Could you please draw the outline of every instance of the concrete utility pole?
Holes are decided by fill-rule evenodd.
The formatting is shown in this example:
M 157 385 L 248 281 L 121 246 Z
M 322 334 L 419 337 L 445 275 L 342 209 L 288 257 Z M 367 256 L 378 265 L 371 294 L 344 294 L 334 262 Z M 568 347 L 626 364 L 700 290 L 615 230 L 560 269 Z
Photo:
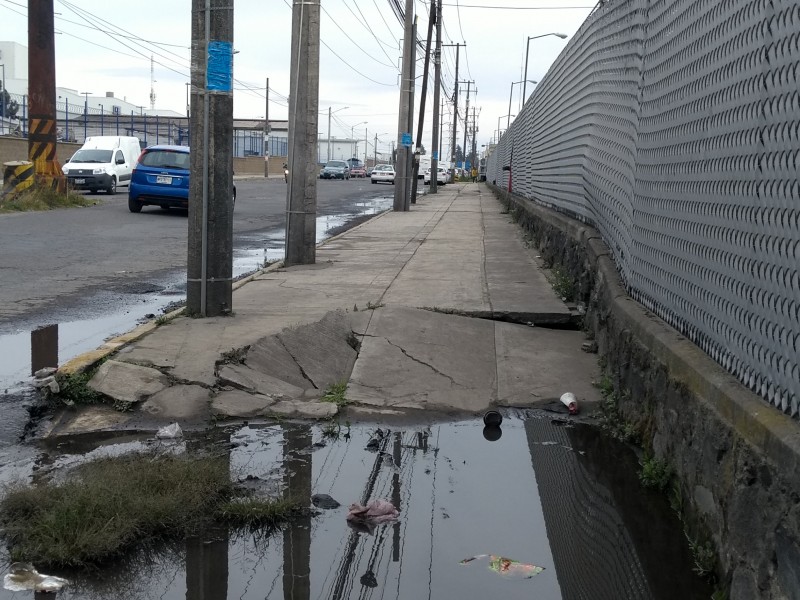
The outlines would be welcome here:
M 40 0 L 28 3 L 29 118 L 30 126 L 28 141 L 28 156 L 33 165 L 35 178 L 38 185 L 52 188 L 61 192 L 66 191 L 66 182 L 56 156 L 57 137 L 54 26 L 53 0 Z M 7 83 L 3 80 L 3 90 Z M 0 98 L 0 102 L 5 103 L 4 98 Z
M 320 0 L 294 0 L 293 7 L 289 111 L 289 179 L 287 191 L 285 266 L 315 263 L 316 237 L 317 179 L 316 147 L 317 143 L 318 117 L 320 29 Z
M 440 104 L 441 72 L 441 40 L 442 0 L 438 0 L 436 11 L 436 47 L 434 57 L 434 93 L 433 104 L 434 112 L 433 116 L 431 154 L 432 158 L 431 163 L 431 173 L 437 176 L 432 176 L 430 183 L 430 193 L 435 195 L 438 191 L 438 170 L 440 146 L 439 140 Z
M 328 116 L 328 124 L 327 157 L 327 162 L 331 161 L 331 125 L 332 111 L 332 107 L 329 107 Z
M 264 177 L 268 179 L 269 173 L 269 159 L 268 136 L 271 129 L 269 123 L 269 78 L 266 78 L 266 89 L 265 110 L 264 133 L 263 131 L 264 159 L 265 163 L 264 168 Z
M 233 131 L 233 8 L 231 0 L 192 0 L 191 104 L 190 135 L 192 143 L 188 225 L 187 309 L 190 314 L 202 317 L 210 317 L 228 314 L 232 311 L 232 228 L 233 160 L 232 153 Z
M 414 0 L 406 0 L 402 66 L 400 88 L 397 146 L 396 173 L 393 211 L 409 211 L 408 196 L 410 190 L 407 166 L 409 162 L 411 128 L 409 123 L 414 85 L 414 79 L 412 73 L 415 56 L 416 41 L 414 33 L 414 20 L 413 16 Z
M 467 150 L 468 123 L 469 119 L 469 99 L 471 86 L 474 85 L 474 81 L 463 81 L 467 86 L 467 93 L 465 109 L 465 114 L 464 121 L 465 125 L 464 130 L 464 140 L 462 148 L 462 152 L 464 157 L 464 161 L 463 168 L 466 168 Z
M 419 112 L 417 133 L 412 172 L 412 179 L 411 203 L 416 203 L 420 158 L 422 146 L 422 139 L 427 91 L 427 85 L 429 70 L 431 41 L 432 43 L 433 26 L 436 19 L 436 7 L 435 2 L 431 2 L 428 29 L 425 52 L 422 85 Z M 431 171 L 434 176 L 436 171 Z
M 416 79 L 416 51 L 417 29 L 417 17 L 415 17 L 412 27 L 412 38 L 414 41 L 414 50 L 410 62 L 410 80 L 409 99 L 408 130 L 413 138 L 414 127 L 415 85 Z M 411 194 L 411 188 L 413 165 L 412 149 L 409 147 L 406 165 L 406 176 L 408 183 L 406 190 L 405 202 L 405 206 L 404 210 L 409 211 L 412 200 L 415 204 L 415 199 Z
M 456 46 L 456 59 L 454 83 L 453 102 L 454 109 L 453 116 L 453 133 L 451 143 L 451 157 L 455 168 L 456 158 L 456 147 L 457 133 L 458 113 L 459 83 L 459 52 L 461 44 L 446 44 L 444 47 Z M 455 182 L 455 170 L 453 170 L 452 175 L 451 182 Z

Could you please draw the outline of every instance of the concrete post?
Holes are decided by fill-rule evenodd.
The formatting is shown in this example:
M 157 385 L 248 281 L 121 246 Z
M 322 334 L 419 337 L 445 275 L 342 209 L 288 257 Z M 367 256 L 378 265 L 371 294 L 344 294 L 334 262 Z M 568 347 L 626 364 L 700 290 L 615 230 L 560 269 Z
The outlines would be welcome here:
M 430 51 L 433 31 L 433 27 L 436 17 L 436 6 L 434 2 L 431 2 L 428 29 L 426 43 L 422 84 L 417 133 L 412 176 L 412 182 L 411 203 L 416 203 L 416 199 L 418 183 L 419 168 L 426 100 L 427 96 L 427 86 L 430 58 Z
M 287 189 L 287 203 L 285 261 L 286 266 L 315 263 L 316 235 L 318 99 L 319 89 L 320 9 L 320 0 L 294 0 L 293 7 L 289 111 L 289 150 L 288 154 L 289 178 Z
M 412 38 L 413 42 L 412 52 L 409 61 L 410 84 L 409 93 L 408 130 L 413 138 L 414 126 L 413 122 L 414 118 L 415 86 L 416 78 L 416 51 L 417 29 L 417 18 L 415 17 L 412 27 Z M 408 212 L 412 200 L 411 187 L 413 172 L 413 160 L 412 149 L 408 149 L 406 168 L 406 176 L 408 184 L 406 190 L 404 210 Z
M 265 111 L 264 132 L 263 136 L 264 158 L 265 163 L 264 166 L 264 177 L 269 178 L 269 149 L 267 143 L 270 130 L 269 121 L 269 78 L 266 78 L 266 88 Z
M 437 176 L 431 177 L 430 188 L 430 194 L 438 194 L 438 173 L 440 144 L 439 135 L 440 127 L 439 123 L 441 118 L 440 111 L 441 67 L 441 30 L 442 8 L 442 0 L 438 0 L 436 10 L 436 44 L 434 58 L 434 80 L 435 78 L 433 104 L 434 112 L 433 116 L 431 154 L 432 152 L 431 168 L 431 172 Z
M 403 145 L 402 141 L 403 134 L 410 134 L 409 118 L 411 101 L 410 97 L 414 87 L 414 81 L 411 73 L 413 61 L 415 54 L 415 45 L 413 21 L 414 0 L 406 0 L 405 11 L 405 21 L 403 51 L 399 106 L 395 184 L 393 211 L 405 211 L 409 209 L 407 199 L 409 192 L 408 170 L 407 169 L 410 152 L 410 148 Z
M 232 187 L 233 165 L 232 150 L 233 128 L 232 62 L 233 58 L 233 0 L 192 0 L 191 116 L 190 120 L 192 148 L 190 163 L 191 172 L 189 200 L 187 280 L 187 311 L 194 316 L 209 317 L 229 314 L 232 309 Z

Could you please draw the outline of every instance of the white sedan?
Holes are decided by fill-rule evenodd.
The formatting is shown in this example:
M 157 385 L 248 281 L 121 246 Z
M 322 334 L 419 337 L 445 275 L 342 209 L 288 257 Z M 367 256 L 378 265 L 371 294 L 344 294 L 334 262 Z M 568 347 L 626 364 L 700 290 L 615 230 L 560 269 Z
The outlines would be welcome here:
M 384 164 L 375 166 L 373 169 L 370 176 L 372 184 L 376 184 L 380 182 L 386 182 L 394 184 L 395 176 L 395 171 L 392 165 Z
M 442 167 L 438 167 L 437 172 L 437 183 L 441 185 L 445 185 L 448 181 L 448 174 L 446 169 Z M 424 185 L 430 184 L 431 178 L 431 169 L 427 169 L 424 174 Z

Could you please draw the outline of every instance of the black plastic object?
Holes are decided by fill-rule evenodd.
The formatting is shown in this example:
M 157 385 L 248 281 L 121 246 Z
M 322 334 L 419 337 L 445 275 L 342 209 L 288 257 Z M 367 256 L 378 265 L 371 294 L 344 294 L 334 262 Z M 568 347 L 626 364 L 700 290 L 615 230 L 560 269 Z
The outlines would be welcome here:
M 484 414 L 483 419 L 484 423 L 487 427 L 500 426 L 502 422 L 503 418 L 501 414 L 497 411 L 493 410 L 489 410 Z

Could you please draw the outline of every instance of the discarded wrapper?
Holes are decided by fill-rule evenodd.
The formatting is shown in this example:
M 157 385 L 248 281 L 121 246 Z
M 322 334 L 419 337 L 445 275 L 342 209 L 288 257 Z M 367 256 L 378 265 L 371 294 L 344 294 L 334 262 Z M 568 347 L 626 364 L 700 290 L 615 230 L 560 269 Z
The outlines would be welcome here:
M 366 506 L 355 503 L 350 505 L 348 514 L 346 518 L 350 526 L 360 531 L 371 534 L 377 525 L 396 520 L 400 512 L 390 501 L 382 499 L 378 499 L 371 502 Z
M 4 588 L 10 591 L 27 591 L 32 590 L 36 592 L 56 592 L 69 582 L 61 577 L 40 574 L 30 563 L 25 563 L 15 562 L 10 565 L 10 573 L 4 576 Z
M 564 405 L 568 407 L 569 414 L 574 415 L 578 413 L 578 406 L 576 396 L 572 393 L 568 392 L 561 395 L 560 400 Z
M 182 431 L 180 426 L 177 422 L 172 424 L 165 426 L 159 429 L 156 434 L 156 438 L 161 439 L 174 439 L 182 437 Z
M 503 576 L 529 579 L 542 572 L 545 568 L 534 565 L 525 563 L 497 555 L 481 554 L 461 560 L 459 564 L 464 565 L 477 562 L 488 562 L 488 568 L 498 574 Z

